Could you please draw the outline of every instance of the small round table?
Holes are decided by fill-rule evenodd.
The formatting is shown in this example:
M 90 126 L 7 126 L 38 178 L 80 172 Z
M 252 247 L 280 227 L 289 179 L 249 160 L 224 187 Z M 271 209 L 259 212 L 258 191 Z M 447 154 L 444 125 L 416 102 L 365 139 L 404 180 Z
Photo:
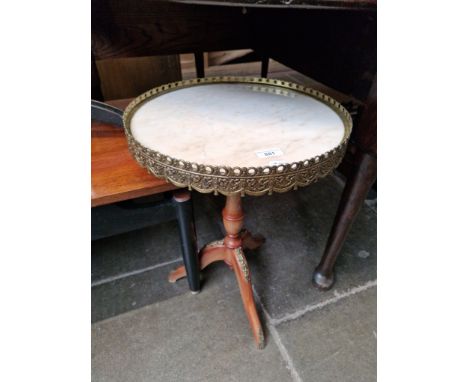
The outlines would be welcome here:
M 226 201 L 222 214 L 226 235 L 224 239 L 207 244 L 199 253 L 200 270 L 217 261 L 223 261 L 235 272 L 244 306 L 258 348 L 264 347 L 264 336 L 255 305 L 249 269 L 243 250 L 258 248 L 265 240 L 243 229 L 243 214 L 240 196 L 269 194 L 295 189 L 299 186 L 306 186 L 329 174 L 342 160 L 352 128 L 352 120 L 345 108 L 332 98 L 315 90 L 285 81 L 264 78 L 236 77 L 212 77 L 175 82 L 152 89 L 137 97 L 125 110 L 123 118 L 130 151 L 138 162 L 156 176 L 164 178 L 178 186 L 204 193 L 224 194 Z M 186 275 L 186 269 L 182 266 L 170 273 L 169 281 L 174 282 Z

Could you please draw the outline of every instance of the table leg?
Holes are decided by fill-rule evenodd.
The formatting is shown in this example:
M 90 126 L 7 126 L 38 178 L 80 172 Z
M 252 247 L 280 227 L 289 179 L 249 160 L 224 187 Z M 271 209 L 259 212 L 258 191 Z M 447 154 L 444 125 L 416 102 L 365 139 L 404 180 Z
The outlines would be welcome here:
M 212 242 L 204 247 L 198 254 L 200 267 L 199 269 L 202 270 L 212 263 L 216 261 L 227 261 L 226 249 L 224 246 L 222 239 L 221 241 Z M 169 273 L 168 281 L 173 283 L 182 278 L 187 277 L 187 271 L 185 265 L 184 265 L 177 268 Z
M 242 247 L 243 249 L 254 250 L 258 248 L 265 242 L 265 238 L 261 235 L 257 234 L 255 235 L 251 234 L 248 230 L 244 229 L 242 229 L 240 233 L 242 240 Z
M 199 261 L 197 253 L 197 241 L 194 221 L 193 216 L 193 209 L 190 192 L 186 190 L 181 190 L 174 192 L 173 199 L 175 206 L 183 257 L 185 266 L 184 267 L 188 272 L 188 282 L 190 290 L 194 293 L 199 293 L 200 289 Z
M 194 55 L 195 59 L 196 71 L 197 78 L 203 78 L 205 77 L 204 62 L 204 56 L 203 52 L 195 52 Z
M 239 287 L 245 311 L 247 315 L 252 331 L 256 345 L 260 349 L 264 347 L 264 339 L 263 330 L 259 319 L 254 300 L 249 268 L 242 248 L 254 249 L 258 248 L 265 240 L 261 235 L 253 235 L 249 232 L 242 229 L 244 216 L 242 211 L 240 195 L 233 195 L 226 198 L 226 204 L 222 213 L 224 226 L 226 231 L 226 235 L 223 240 L 213 242 L 205 246 L 199 253 L 200 263 L 200 268 L 203 269 L 213 262 L 220 261 L 224 261 L 230 268 L 234 270 Z M 187 275 L 186 267 L 182 266 L 169 273 L 169 281 L 174 282 Z
M 334 266 L 345 239 L 365 199 L 370 188 L 375 181 L 377 172 L 377 167 L 376 158 L 369 154 L 361 153 L 358 159 L 358 164 L 354 173 L 351 178 L 347 180 L 331 232 L 329 236 L 325 251 L 319 264 L 315 270 L 313 276 L 313 285 L 322 290 L 327 290 L 331 288 L 335 280 L 334 273 Z
M 236 249 L 228 251 L 230 258 L 230 262 L 233 266 L 234 271 L 237 279 L 245 311 L 247 315 L 256 344 L 259 349 L 264 348 L 264 339 L 263 330 L 257 313 L 251 284 L 250 271 L 245 256 L 241 247 L 236 248 Z
M 261 77 L 265 78 L 268 76 L 269 60 L 269 56 L 267 55 L 262 54 L 261 63 Z

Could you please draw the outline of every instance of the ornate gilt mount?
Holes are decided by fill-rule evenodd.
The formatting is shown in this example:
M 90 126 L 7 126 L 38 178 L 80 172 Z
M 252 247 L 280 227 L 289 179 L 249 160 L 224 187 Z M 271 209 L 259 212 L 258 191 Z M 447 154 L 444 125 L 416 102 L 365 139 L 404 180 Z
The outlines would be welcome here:
M 208 78 L 180 81 L 158 87 L 150 90 L 136 98 L 126 109 L 123 116 L 125 132 L 127 137 L 131 153 L 138 162 L 155 176 L 163 178 L 180 187 L 187 187 L 203 193 L 211 193 L 229 195 L 242 194 L 254 195 L 271 194 L 275 192 L 285 192 L 289 190 L 308 185 L 329 174 L 341 161 L 345 153 L 352 127 L 352 120 L 350 115 L 342 105 L 332 98 L 316 90 L 285 81 L 263 78 L 237 77 L 212 77 Z M 171 157 L 143 146 L 132 136 L 130 125 L 131 117 L 139 107 L 148 100 L 163 94 L 182 88 L 211 83 L 247 83 L 271 85 L 279 89 L 290 89 L 310 96 L 323 102 L 336 111 L 344 123 L 345 131 L 342 141 L 336 148 L 321 155 L 296 162 L 274 166 L 256 167 L 233 167 L 194 163 Z
M 234 253 L 236 257 L 236 261 L 237 261 L 243 274 L 245 281 L 250 282 L 250 275 L 247 263 L 244 256 L 242 249 L 239 247 L 234 250 Z

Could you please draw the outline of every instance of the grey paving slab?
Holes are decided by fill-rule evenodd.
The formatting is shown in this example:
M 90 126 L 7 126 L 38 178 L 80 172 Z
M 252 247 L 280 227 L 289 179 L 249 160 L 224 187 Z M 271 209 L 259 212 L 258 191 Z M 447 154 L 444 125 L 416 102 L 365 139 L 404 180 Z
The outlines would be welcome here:
M 181 295 L 92 325 L 92 382 L 145 381 L 205 381 L 221 382 L 226 381 L 290 381 L 291 377 L 273 341 L 269 341 L 265 349 L 257 350 L 254 345 L 247 319 L 242 308 L 242 303 L 233 277 L 221 277 L 220 281 L 207 283 L 202 293 L 198 295 Z M 214 273 L 227 274 L 224 267 L 215 268 Z
M 303 381 L 324 382 L 367 382 L 376 381 L 377 324 L 376 319 L 376 286 L 346 298 L 317 310 L 312 311 L 295 320 L 283 323 L 276 327 L 282 342 L 293 361 L 296 370 Z
M 95 286 L 91 290 L 92 312 L 92 322 L 99 321 L 132 310 L 185 293 L 189 293 L 186 280 L 182 280 L 175 284 L 170 284 L 167 280 L 168 273 L 182 262 L 179 262 L 127 277 Z
M 122 234 L 107 238 L 97 240 L 92 242 L 92 282 L 95 283 L 113 276 L 142 269 L 161 263 L 177 259 L 181 257 L 181 253 L 176 221 L 172 221 L 143 229 Z
M 118 275 L 143 269 L 162 263 L 181 258 L 181 253 L 178 229 L 176 220 L 142 229 L 98 240 L 92 242 L 92 282 L 96 283 Z M 194 198 L 198 198 L 194 212 L 199 245 L 203 245 L 208 241 L 217 240 L 222 234 L 219 225 L 212 215 L 217 213 L 213 209 L 213 204 L 194 194 Z
M 182 264 L 182 261 L 176 263 L 167 265 L 148 271 L 125 277 L 93 287 L 91 291 L 92 311 L 92 322 L 100 321 L 117 315 L 184 294 L 191 295 L 187 282 L 185 278 L 180 280 L 175 283 L 169 283 L 167 279 L 169 272 L 178 266 Z M 202 273 L 202 290 L 212 284 L 222 284 L 228 282 L 235 282 L 235 276 L 224 263 L 217 263 L 212 265 Z M 233 288 L 237 290 L 237 286 L 233 283 Z
M 188 285 L 185 278 L 174 284 L 167 283 L 168 272 L 182 264 L 177 222 L 174 221 L 96 241 L 92 243 L 92 281 L 94 285 L 91 290 L 92 304 L 92 323 L 179 295 L 189 293 Z M 218 214 L 211 200 L 204 200 L 204 195 L 193 197 L 201 200 L 194 209 L 199 246 L 211 241 L 219 239 L 222 235 L 219 225 L 214 216 Z M 211 275 L 212 270 L 224 268 L 222 264 L 216 264 L 205 272 L 207 276 L 207 283 L 218 280 L 216 271 Z M 227 269 L 219 274 L 226 278 L 230 273 Z
M 257 292 L 270 315 L 276 319 L 310 305 L 316 304 L 342 292 L 376 279 L 376 212 L 364 205 L 356 220 L 346 241 L 336 264 L 336 283 L 332 291 L 322 292 L 313 287 L 311 281 L 313 270 L 318 264 L 323 253 L 342 191 L 340 183 L 329 177 L 308 187 L 286 193 L 260 197 L 245 197 L 244 208 L 246 215 L 246 226 L 253 231 L 261 233 L 266 237 L 266 243 L 261 248 L 247 256 L 252 272 L 252 280 Z

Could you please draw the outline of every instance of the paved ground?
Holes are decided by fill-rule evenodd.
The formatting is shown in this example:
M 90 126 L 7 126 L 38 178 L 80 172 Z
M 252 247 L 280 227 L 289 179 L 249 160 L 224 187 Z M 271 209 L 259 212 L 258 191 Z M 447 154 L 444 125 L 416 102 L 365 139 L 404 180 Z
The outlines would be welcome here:
M 270 196 L 245 198 L 246 226 L 265 235 L 268 240 L 261 249 L 247 254 L 259 311 L 266 330 L 266 349 L 255 349 L 234 276 L 226 266 L 220 263 L 211 265 L 205 272 L 202 294 L 192 295 L 189 291 L 185 279 L 170 285 L 166 280 L 169 271 L 181 262 L 176 222 L 172 222 L 94 242 L 92 248 L 92 381 L 341 381 L 376 381 L 376 204 L 372 201 L 367 202 L 354 225 L 336 266 L 337 281 L 332 291 L 320 292 L 311 285 L 311 275 L 322 254 L 342 189 L 340 181 L 333 176 L 312 186 L 292 192 Z M 195 194 L 194 201 L 199 245 L 223 237 L 220 215 L 224 197 Z

